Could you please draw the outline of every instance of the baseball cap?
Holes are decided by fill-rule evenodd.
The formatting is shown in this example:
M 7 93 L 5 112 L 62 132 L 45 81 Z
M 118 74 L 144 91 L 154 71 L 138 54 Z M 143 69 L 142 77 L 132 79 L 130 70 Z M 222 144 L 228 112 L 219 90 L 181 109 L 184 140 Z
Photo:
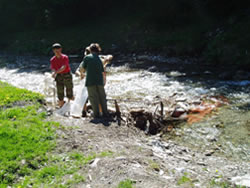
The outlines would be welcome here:
M 57 49 L 62 48 L 61 44 L 57 43 L 56 43 L 52 45 L 52 49 Z

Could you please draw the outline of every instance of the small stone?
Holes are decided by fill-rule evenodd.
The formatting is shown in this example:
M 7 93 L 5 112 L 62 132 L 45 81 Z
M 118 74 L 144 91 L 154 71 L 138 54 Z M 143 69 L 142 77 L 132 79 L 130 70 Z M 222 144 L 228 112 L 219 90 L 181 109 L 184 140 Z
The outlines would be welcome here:
M 122 156 L 115 158 L 115 160 L 126 160 L 127 158 L 123 156 Z
M 175 118 L 178 118 L 186 112 L 186 110 L 182 108 L 178 107 L 173 111 L 173 112 L 171 116 Z
M 184 102 L 188 99 L 185 97 L 180 97 L 175 100 L 177 102 Z
M 21 160 L 21 164 L 24 165 L 26 164 L 26 160 L 22 159 L 24 160 Z
M 164 173 L 164 171 L 162 170 L 161 171 L 160 169 L 159 174 L 161 177 Z
M 100 158 L 97 158 L 93 161 L 92 162 L 90 166 L 92 168 L 96 168 L 98 163 L 100 160 Z
M 149 70 L 147 71 L 152 72 L 157 72 L 158 70 L 159 69 L 155 66 L 153 66 L 147 69 Z
M 216 152 L 213 150 L 209 150 L 211 151 L 207 151 L 205 154 L 205 156 L 211 156 Z
M 207 166 L 207 164 L 201 161 L 198 161 L 197 164 L 201 166 Z
M 211 75 L 213 73 L 209 71 L 205 71 L 204 74 L 207 75 Z
M 217 140 L 215 136 L 211 135 L 207 135 L 206 137 L 208 141 L 212 142 L 216 142 Z
M 132 164 L 133 167 L 137 168 L 141 168 L 141 165 L 140 164 L 136 162 L 137 163 Z
M 167 176 L 162 176 L 164 179 L 169 180 L 173 179 L 173 177 Z
M 186 170 L 186 169 L 182 167 L 180 168 L 176 168 L 175 170 L 180 173 L 184 173 Z
M 88 177 L 91 183 L 92 180 L 92 177 L 89 173 Z

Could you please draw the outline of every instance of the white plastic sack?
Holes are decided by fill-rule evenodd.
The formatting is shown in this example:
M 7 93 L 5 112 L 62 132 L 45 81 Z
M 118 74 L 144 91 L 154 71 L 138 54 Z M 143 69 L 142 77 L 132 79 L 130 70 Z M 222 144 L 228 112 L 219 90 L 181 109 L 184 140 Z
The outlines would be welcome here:
M 87 88 L 85 86 L 85 81 L 83 80 L 82 79 L 79 86 L 77 86 L 76 90 L 76 94 L 75 101 L 74 99 L 72 106 L 71 104 L 70 114 L 71 116 L 76 117 L 82 117 L 82 111 L 85 104 L 87 100 L 88 96 Z
M 44 94 L 47 102 L 50 103 L 55 107 L 56 105 L 56 86 L 54 78 L 52 78 L 52 74 L 50 73 L 45 73 L 44 84 Z
M 59 109 L 54 112 L 57 114 L 63 116 L 69 116 L 70 114 L 71 104 L 72 106 L 72 101 L 65 103 L 62 108 Z

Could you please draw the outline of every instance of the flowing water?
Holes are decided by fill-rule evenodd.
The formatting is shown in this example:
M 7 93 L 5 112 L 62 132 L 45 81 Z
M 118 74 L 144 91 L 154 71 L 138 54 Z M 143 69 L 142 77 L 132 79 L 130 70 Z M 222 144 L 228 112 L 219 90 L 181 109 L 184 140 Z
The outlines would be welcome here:
M 171 105 L 174 100 L 186 101 L 188 105 L 200 100 L 202 96 L 209 95 L 223 95 L 229 99 L 229 105 L 224 106 L 206 118 L 202 122 L 191 124 L 183 123 L 175 132 L 175 136 L 170 138 L 183 144 L 198 150 L 204 150 L 205 153 L 208 149 L 218 149 L 217 153 L 236 160 L 244 160 L 249 161 L 250 149 L 250 81 L 223 81 L 205 78 L 199 79 L 184 77 L 177 77 L 184 74 L 179 73 L 178 70 L 170 72 L 160 73 L 152 72 L 142 69 L 132 69 L 124 64 L 120 66 L 114 66 L 108 67 L 108 81 L 106 87 L 108 99 L 113 99 L 117 99 L 121 107 L 122 111 L 134 108 L 146 108 L 154 112 L 156 105 L 153 103 L 164 99 L 168 105 L 165 106 L 166 110 L 171 110 Z M 11 58 L 4 56 L 4 58 L 0 58 L 0 80 L 7 82 L 15 86 L 37 92 L 44 93 L 45 87 L 45 73 L 49 71 L 49 67 L 48 58 L 34 57 L 13 57 Z M 80 80 L 74 76 L 74 82 L 75 86 L 79 85 Z M 72 62 L 73 71 L 80 64 Z M 109 101 L 109 107 L 113 106 L 112 100 Z M 46 100 L 52 102 L 52 98 Z

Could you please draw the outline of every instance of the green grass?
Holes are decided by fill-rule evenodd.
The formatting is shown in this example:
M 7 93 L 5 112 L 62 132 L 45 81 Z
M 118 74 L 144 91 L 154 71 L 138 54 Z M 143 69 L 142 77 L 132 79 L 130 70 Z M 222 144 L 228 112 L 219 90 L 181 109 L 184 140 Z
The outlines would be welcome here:
M 47 161 L 47 165 L 31 174 L 30 176 L 26 176 L 22 182 L 18 184 L 15 185 L 17 186 L 26 187 L 30 185 L 34 187 L 41 187 L 64 188 L 68 188 L 74 185 L 85 182 L 85 177 L 79 172 L 82 168 L 96 157 L 95 153 L 94 155 L 84 156 L 82 153 L 78 152 L 69 152 L 71 153 L 66 153 L 62 155 L 49 155 L 49 160 Z
M 136 182 L 128 179 L 127 180 L 121 181 L 118 186 L 118 188 L 135 188 L 134 185 Z
M 1 82 L 0 80 L 0 108 L 4 106 L 10 106 L 14 103 L 19 101 L 24 102 L 24 101 L 26 102 L 30 101 L 33 102 L 44 99 L 43 98 L 43 96 L 41 94 L 32 92 L 24 89 L 16 88 L 4 82 Z
M 11 185 L 22 177 L 29 175 L 33 173 L 48 161 L 47 152 L 51 150 L 55 147 L 55 131 L 53 127 L 53 123 L 44 121 L 46 114 L 44 113 L 37 113 L 38 105 L 33 105 L 23 108 L 17 107 L 8 109 L 3 111 L 2 109 L 0 112 L 0 187 L 4 187 L 8 185 Z
M 156 162 L 152 160 L 149 160 L 149 168 L 156 171 L 160 171 L 160 165 Z
M 177 184 L 179 186 L 184 185 L 182 184 L 187 184 L 191 187 L 194 187 L 192 180 L 192 179 L 189 178 L 187 173 L 183 173 L 185 174 L 180 178 L 178 179 Z
M 213 187 L 220 188 L 247 188 L 244 186 L 234 185 L 229 182 L 225 177 L 222 176 L 224 175 L 220 175 L 218 170 L 216 170 L 216 174 L 214 178 L 210 180 L 209 185 L 210 188 L 215 188 Z
M 36 188 L 44 187 L 55 188 L 69 188 L 81 183 L 85 182 L 85 178 L 81 169 L 91 161 L 97 157 L 109 157 L 113 155 L 113 152 L 109 151 L 104 151 L 98 154 L 93 152 L 91 155 L 85 155 L 81 152 L 75 151 L 61 153 L 59 154 L 56 148 L 61 146 L 56 145 L 56 140 L 58 136 L 56 133 L 56 128 L 64 129 L 64 127 L 59 125 L 59 123 L 46 121 L 47 116 L 45 112 L 38 112 L 41 106 L 36 100 L 43 100 L 43 97 L 39 94 L 22 89 L 16 88 L 6 83 L 0 82 L 0 97 L 1 101 L 0 116 L 0 187 L 5 188 L 9 186 L 17 188 L 31 187 Z M 17 107 L 14 103 L 21 101 L 29 101 L 31 102 L 24 107 Z
M 26 176 L 22 182 L 15 185 L 17 186 L 26 187 L 32 185 L 37 188 L 41 187 L 62 188 L 69 188 L 80 183 L 84 183 L 86 178 L 82 175 L 81 169 L 88 164 L 97 157 L 109 157 L 111 152 L 103 152 L 99 154 L 94 153 L 86 156 L 81 152 L 75 151 L 71 152 L 66 153 L 59 155 L 60 154 L 53 155 L 49 155 L 49 160 L 47 161 L 47 165 L 35 172 L 30 176 Z

